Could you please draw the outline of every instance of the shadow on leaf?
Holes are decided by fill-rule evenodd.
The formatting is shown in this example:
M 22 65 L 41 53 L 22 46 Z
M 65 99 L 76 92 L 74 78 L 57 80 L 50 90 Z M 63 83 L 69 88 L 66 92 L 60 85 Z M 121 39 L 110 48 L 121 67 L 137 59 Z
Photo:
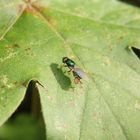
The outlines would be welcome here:
M 65 75 L 64 74 L 64 73 L 60 67 L 59 69 L 59 65 L 54 63 L 53 62 L 50 66 L 53 73 L 57 81 L 63 90 L 69 90 L 72 86 L 71 85 L 71 81 L 69 77 Z

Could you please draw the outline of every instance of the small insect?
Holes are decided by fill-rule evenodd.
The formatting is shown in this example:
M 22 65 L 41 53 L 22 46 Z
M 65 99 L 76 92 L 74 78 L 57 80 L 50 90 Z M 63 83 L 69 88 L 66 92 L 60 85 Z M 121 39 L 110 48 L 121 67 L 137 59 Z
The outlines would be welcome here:
M 70 69 L 69 73 L 75 66 L 75 62 L 67 57 L 63 57 L 62 60 L 62 61 L 65 65 L 64 66 L 69 68 Z
M 76 84 L 80 84 L 78 83 L 82 84 L 81 79 L 85 79 L 87 76 L 85 72 L 81 69 L 77 67 L 75 67 L 75 62 L 67 57 L 63 57 L 62 60 L 62 61 L 65 65 L 67 67 L 70 69 L 68 72 L 72 72 L 75 79 L 74 78 L 74 83 Z

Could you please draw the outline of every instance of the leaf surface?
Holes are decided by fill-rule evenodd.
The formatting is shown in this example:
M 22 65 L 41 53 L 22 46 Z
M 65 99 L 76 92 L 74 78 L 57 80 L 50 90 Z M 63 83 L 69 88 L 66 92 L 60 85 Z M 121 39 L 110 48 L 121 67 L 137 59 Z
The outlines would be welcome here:
M 39 80 L 47 89 L 47 91 L 38 85 L 39 89 L 43 115 L 46 126 L 46 133 L 47 139 L 51 140 L 55 139 L 59 140 L 68 139 L 76 140 L 78 139 L 83 140 L 87 139 L 98 140 L 138 140 L 140 136 L 140 95 L 139 93 L 140 89 L 139 85 L 140 81 L 140 64 L 137 57 L 130 47 L 133 46 L 140 49 L 139 33 L 140 31 L 138 24 L 140 10 L 116 1 L 104 1 L 102 4 L 101 1 L 66 1 L 42 1 L 30 3 L 22 3 L 26 6 L 18 20 L 13 23 L 12 27 L 1 33 L 2 38 L 0 42 L 0 79 L 1 81 L 0 86 L 1 90 L 0 95 L 0 121 L 1 125 L 11 114 L 16 108 L 22 100 L 25 94 L 26 89 L 23 85 L 29 80 L 34 78 Z M 74 60 L 78 66 L 86 72 L 89 78 L 87 81 L 82 80 L 83 85 L 75 85 L 73 81 L 74 78 L 72 74 L 67 74 L 68 68 L 60 68 L 63 56 L 68 56 Z M 124 13 L 118 10 L 122 9 L 126 9 L 126 19 L 123 18 Z M 138 19 L 131 18 L 132 15 Z M 77 13 L 77 9 L 82 12 Z

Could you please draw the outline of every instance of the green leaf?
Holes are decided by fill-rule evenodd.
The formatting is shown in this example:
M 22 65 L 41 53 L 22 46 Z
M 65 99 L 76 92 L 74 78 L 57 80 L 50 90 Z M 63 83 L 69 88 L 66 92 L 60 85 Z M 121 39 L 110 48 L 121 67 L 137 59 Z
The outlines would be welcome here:
M 140 63 L 137 57 L 130 47 L 133 46 L 140 49 L 140 30 L 139 26 L 140 16 L 140 10 L 136 8 L 117 1 L 108 0 L 104 1 L 80 1 L 54 1 L 44 0 L 36 2 L 24 2 L 21 7 L 23 7 L 23 12 L 17 20 L 13 20 L 11 25 L 5 31 L 1 23 L 0 28 L 4 30 L 1 32 L 0 51 L 0 89 L 0 125 L 4 122 L 18 106 L 24 97 L 26 89 L 24 85 L 31 79 L 36 79 L 47 88 L 47 92 L 42 86 L 38 86 L 39 90 L 43 115 L 46 127 L 46 135 L 48 140 L 56 139 L 58 140 L 69 139 L 75 140 L 79 139 L 112 140 L 139 140 L 140 134 L 140 89 L 139 85 L 140 81 Z M 74 60 L 78 66 L 86 72 L 89 78 L 87 81 L 82 80 L 83 85 L 75 85 L 73 81 L 73 75 L 65 73 L 69 68 L 60 68 L 63 56 L 68 56 Z M 15 10 L 14 17 L 20 14 L 16 9 L 19 5 L 20 1 L 15 1 Z M 9 18 L 13 17 L 8 11 L 7 19 L 2 18 L 7 24 Z
M 37 123 L 37 121 L 33 117 L 23 114 L 21 115 L 18 116 L 18 117 L 11 121 L 9 121 L 3 125 L 0 129 L 0 139 L 5 140 L 19 140 L 17 139 L 24 140 L 37 140 L 39 139 L 44 140 L 45 138 L 45 134 L 44 136 L 42 129 L 43 131 L 41 124 Z

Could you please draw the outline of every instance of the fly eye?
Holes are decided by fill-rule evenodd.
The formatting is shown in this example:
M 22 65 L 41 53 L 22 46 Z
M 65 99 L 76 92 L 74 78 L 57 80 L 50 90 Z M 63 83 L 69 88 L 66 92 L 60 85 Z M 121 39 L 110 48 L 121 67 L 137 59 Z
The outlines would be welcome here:
M 67 57 L 63 57 L 62 60 L 63 64 L 64 63 L 66 62 L 68 58 Z

